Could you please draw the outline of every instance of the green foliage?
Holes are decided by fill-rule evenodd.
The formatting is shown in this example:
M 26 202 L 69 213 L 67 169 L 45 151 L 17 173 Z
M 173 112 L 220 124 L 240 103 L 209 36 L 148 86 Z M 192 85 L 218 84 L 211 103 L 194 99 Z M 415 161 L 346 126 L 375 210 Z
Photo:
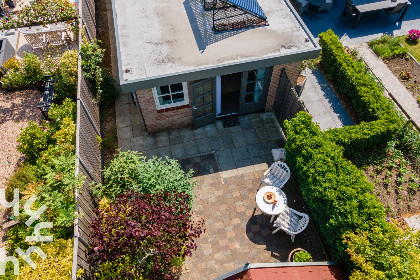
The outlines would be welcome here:
M 95 91 L 97 95 L 97 101 L 104 104 L 111 103 L 115 100 L 119 93 L 115 85 L 115 81 L 109 73 L 102 67 L 104 54 L 105 50 L 100 47 L 101 41 L 97 40 L 87 41 L 85 38 L 80 47 L 80 53 L 82 58 L 81 65 L 84 75 L 88 80 L 91 86 Z
M 11 68 L 2 79 L 3 86 L 7 89 L 25 87 L 32 86 L 39 82 L 43 80 L 44 73 L 42 69 L 40 61 L 36 55 L 29 53 L 25 53 L 24 58 L 19 62 L 19 66 L 18 70 L 15 64 L 12 69 Z
M 16 71 L 19 71 L 20 67 L 20 63 L 19 60 L 14 57 L 12 57 L 4 62 L 3 66 L 6 70 L 10 70 L 12 69 Z
M 411 280 L 420 279 L 420 232 L 414 233 L 408 229 L 404 230 L 400 229 L 397 225 L 391 224 L 389 230 L 385 231 L 378 227 L 374 227 L 369 231 L 355 232 L 347 232 L 344 243 L 348 246 L 347 251 L 358 269 L 353 270 L 350 277 L 351 280 L 368 280 L 402 279 Z
M 184 172 L 177 161 L 169 158 L 163 159 L 154 157 L 148 160 L 138 152 L 132 151 L 127 152 L 120 152 L 110 163 L 103 173 L 105 183 L 97 186 L 97 190 L 100 196 L 114 199 L 118 196 L 125 193 L 130 190 L 134 191 L 138 191 L 142 193 L 161 193 L 165 191 L 172 193 L 184 193 L 193 198 L 193 188 L 195 183 L 192 179 L 192 169 L 187 173 Z M 189 204 L 192 205 L 192 198 Z
M 7 183 L 6 191 L 5 192 L 7 201 L 12 201 L 14 196 L 14 188 L 18 188 L 20 192 L 20 198 L 24 194 L 28 185 L 29 184 L 37 181 L 38 177 L 37 167 L 26 163 L 17 169 L 13 175 L 9 179 Z
M 35 270 L 34 270 L 27 264 L 20 268 L 19 280 L 32 280 L 36 279 L 51 280 L 66 280 L 71 278 L 72 263 L 73 255 L 73 239 L 65 240 L 60 239 L 58 240 L 54 240 L 54 242 L 40 245 L 41 250 L 47 255 L 47 259 L 43 260 L 37 255 L 33 253 L 33 259 L 37 266 Z
M 67 98 L 75 99 L 77 93 L 78 71 L 78 54 L 77 50 L 69 50 L 63 54 L 59 61 L 58 67 L 56 73 L 56 79 L 55 88 L 56 98 L 60 100 Z
M 45 130 L 40 127 L 34 122 L 30 121 L 27 127 L 23 129 L 17 140 L 19 143 L 17 147 L 17 150 L 25 155 L 29 163 L 33 163 L 37 160 L 41 153 L 43 151 L 47 149 L 49 140 L 48 135 Z
M 345 249 L 341 241 L 343 235 L 346 231 L 363 230 L 369 230 L 372 225 L 383 226 L 385 222 L 385 215 L 383 207 L 375 196 L 371 194 L 374 187 L 354 165 L 343 157 L 343 148 L 334 143 L 324 136 L 317 125 L 312 123 L 310 115 L 305 112 L 300 112 L 291 120 L 284 123 L 288 140 L 286 144 L 287 156 L 287 161 L 298 182 L 304 198 L 311 212 L 311 217 L 317 225 L 320 232 L 331 251 L 334 259 L 346 260 Z
M 376 54 L 382 58 L 387 58 L 405 54 L 408 53 L 406 49 L 400 45 L 400 38 L 396 37 L 394 37 L 391 35 L 383 34 L 380 38 L 372 40 L 369 44 Z
M 70 99 L 66 98 L 61 105 L 59 105 L 55 103 L 52 104 L 48 113 L 48 117 L 52 120 L 53 120 L 56 125 L 60 126 L 62 122 L 65 118 L 69 118 L 75 122 L 76 120 L 76 103 Z
M 294 254 L 293 262 L 310 262 L 312 261 L 312 257 L 311 256 L 308 252 L 304 251 L 299 251 Z
M 130 276 L 130 279 L 135 280 L 142 280 L 144 279 L 141 275 L 136 269 L 134 265 L 130 261 L 130 256 L 121 257 L 114 261 L 106 261 L 99 265 L 99 271 L 95 274 L 99 279 L 104 280 L 125 280 L 127 272 Z
M 82 182 L 82 177 L 75 177 L 75 156 L 61 156 L 52 160 L 47 167 L 42 171 L 44 183 L 37 191 L 38 198 L 40 204 L 45 204 L 48 208 L 44 215 L 47 220 L 54 220 L 54 231 L 66 232 L 68 227 L 70 227 L 70 235 L 72 231 L 71 228 L 75 214 L 75 190 L 81 186 Z

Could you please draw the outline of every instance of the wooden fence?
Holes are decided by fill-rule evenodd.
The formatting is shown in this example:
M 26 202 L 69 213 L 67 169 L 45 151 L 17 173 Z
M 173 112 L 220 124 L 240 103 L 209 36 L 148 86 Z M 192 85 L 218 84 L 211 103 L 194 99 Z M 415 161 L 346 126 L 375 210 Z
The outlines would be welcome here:
M 96 206 L 96 199 L 91 194 L 90 190 L 92 183 L 101 183 L 102 155 L 99 146 L 97 136 L 101 136 L 100 129 L 100 125 L 99 104 L 94 101 L 95 96 L 84 77 L 81 67 L 80 57 L 79 56 L 78 75 L 77 104 L 76 147 L 76 176 L 82 175 L 85 179 L 83 185 L 80 190 L 76 190 L 77 210 L 79 214 L 74 223 L 74 244 L 73 251 L 72 280 L 77 280 L 77 270 L 83 269 L 84 273 L 81 279 L 94 279 L 92 270 L 87 261 L 90 241 L 89 226 L 93 217 L 93 210 Z M 79 4 L 79 13 L 81 17 L 79 40 L 80 43 L 82 31 L 89 40 L 96 38 L 95 5 L 94 0 L 81 0 Z
M 302 111 L 307 111 L 305 106 L 300 100 L 295 90 L 286 73 L 285 68 L 283 68 L 280 76 L 278 89 L 277 90 L 276 97 L 273 106 L 273 110 L 281 126 L 283 126 L 284 120 L 289 120 L 294 117 L 297 112 Z

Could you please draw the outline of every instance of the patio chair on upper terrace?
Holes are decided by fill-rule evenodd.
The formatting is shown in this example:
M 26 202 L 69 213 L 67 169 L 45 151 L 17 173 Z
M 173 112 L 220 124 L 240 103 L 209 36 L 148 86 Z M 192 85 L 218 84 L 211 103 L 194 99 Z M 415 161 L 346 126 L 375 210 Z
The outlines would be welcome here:
M 292 243 L 294 241 L 295 235 L 300 233 L 305 230 L 309 223 L 309 217 L 307 214 L 299 212 L 293 209 L 286 206 L 285 210 L 279 214 L 274 222 L 273 226 L 277 228 L 271 233 L 274 234 L 280 230 L 282 230 L 291 236 Z
M 270 167 L 264 174 L 261 180 L 260 187 L 262 185 L 261 184 L 268 185 L 280 188 L 282 188 L 290 178 L 290 170 L 286 163 L 282 162 L 274 162 Z
M 47 47 L 46 42 L 40 38 L 38 34 L 23 34 L 25 38 L 30 45 L 33 49 L 43 49 Z
M 339 22 L 341 18 L 346 16 L 347 15 L 351 15 L 349 16 L 354 17 L 358 15 L 358 11 L 355 6 L 350 0 L 346 0 L 345 8 L 339 18 Z
M 406 7 L 407 3 L 408 2 L 403 2 L 405 3 L 398 3 L 395 7 L 390 9 L 384 10 L 387 15 L 387 17 L 384 25 L 386 25 L 388 19 L 391 14 L 398 14 L 396 22 L 397 22 L 400 17 L 400 14 L 402 10 Z

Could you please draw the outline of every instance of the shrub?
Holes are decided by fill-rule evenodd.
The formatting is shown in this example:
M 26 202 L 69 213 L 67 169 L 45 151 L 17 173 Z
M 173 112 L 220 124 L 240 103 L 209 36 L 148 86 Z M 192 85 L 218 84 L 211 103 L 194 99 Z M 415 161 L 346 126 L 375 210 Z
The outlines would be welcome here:
M 185 194 L 164 192 L 159 194 L 144 194 L 131 191 L 120 196 L 114 201 L 103 201 L 101 207 L 95 211 L 96 216 L 90 225 L 93 251 L 89 259 L 90 264 L 102 267 L 101 273 L 112 274 L 118 279 L 133 279 L 132 274 L 136 277 L 142 276 L 146 279 L 173 279 L 175 269 L 180 267 L 185 257 L 191 255 L 192 251 L 196 249 L 195 239 L 200 237 L 204 221 L 194 222 L 187 202 L 191 199 Z
M 407 50 L 403 47 L 400 44 L 400 39 L 391 35 L 383 34 L 380 38 L 372 40 L 369 44 L 376 54 L 382 58 L 388 58 L 400 55 L 406 54 Z
M 39 177 L 38 172 L 36 166 L 25 163 L 15 171 L 15 172 L 9 179 L 7 183 L 6 192 L 6 197 L 7 201 L 12 201 L 14 196 L 14 189 L 17 188 L 19 189 L 21 196 L 25 192 L 28 185 L 29 184 L 37 181 Z
M 103 80 L 101 86 L 101 92 L 100 99 L 99 101 L 104 104 L 110 104 L 116 99 L 119 94 L 119 92 L 116 87 L 115 85 L 115 81 L 111 75 L 109 74 L 108 74 L 104 69 L 102 74 L 103 76 Z
M 420 37 L 420 30 L 415 29 L 411 29 L 408 33 L 407 38 L 409 41 L 412 41 L 416 42 Z
M 20 69 L 20 64 L 19 60 L 14 57 L 11 58 L 5 61 L 5 64 L 4 62 L 3 67 L 7 70 L 12 70 L 19 71 Z
M 75 122 L 76 120 L 76 103 L 67 97 L 60 106 L 54 102 L 51 106 L 48 113 L 48 116 L 57 126 L 58 129 L 61 124 L 61 123 L 65 118 L 69 118 Z
M 287 156 L 287 161 L 299 184 L 304 199 L 310 209 L 311 215 L 330 250 L 334 259 L 346 260 L 342 237 L 346 231 L 363 230 L 369 230 L 372 225 L 384 226 L 385 222 L 384 208 L 375 196 L 371 194 L 374 187 L 354 165 L 343 157 L 343 148 L 337 145 L 324 136 L 317 125 L 311 122 L 311 116 L 304 112 L 299 112 L 293 119 L 284 123 L 288 140 L 286 144 Z
M 20 269 L 19 280 L 33 280 L 37 279 L 50 280 L 66 280 L 71 278 L 72 263 L 73 255 L 73 243 L 72 239 L 66 240 L 60 240 L 55 240 L 51 243 L 41 245 L 40 247 L 43 252 L 46 253 L 47 257 L 44 261 L 38 255 L 34 254 L 31 256 L 38 256 L 33 258 L 37 266 L 35 270 L 34 270 L 27 264 Z
M 56 73 L 55 93 L 58 100 L 62 100 L 68 98 L 75 99 L 77 93 L 78 71 L 78 54 L 77 50 L 71 50 L 64 53 L 62 57 L 60 58 L 58 67 Z
M 32 86 L 39 82 L 43 80 L 44 73 L 41 67 L 41 63 L 36 55 L 28 53 L 25 54 L 22 60 L 19 64 L 19 68 L 15 69 L 17 65 L 13 65 L 13 68 L 10 69 L 2 79 L 3 87 L 8 89 L 12 88 L 16 88 Z M 13 63 L 16 64 L 16 62 Z
M 310 262 L 312 261 L 312 257 L 311 256 L 308 252 L 304 251 L 299 251 L 294 254 L 293 262 Z
M 138 191 L 144 193 L 160 193 L 165 191 L 172 193 L 185 193 L 191 198 L 190 205 L 192 204 L 193 190 L 195 183 L 192 179 L 192 169 L 187 173 L 184 172 L 177 161 L 172 159 L 167 158 L 166 161 L 160 158 L 155 157 L 148 160 L 138 152 L 132 151 L 120 152 L 110 163 L 103 173 L 105 183 L 97 186 L 96 190 L 100 196 L 115 199 L 116 197 L 129 191 Z
M 363 279 L 420 279 L 420 232 L 415 233 L 407 229 L 405 230 L 400 229 L 397 225 L 391 223 L 389 232 L 378 227 L 374 227 L 369 231 L 364 231 L 355 233 L 348 232 L 344 241 L 348 248 L 346 250 L 357 267 L 351 274 L 350 279 L 354 280 Z
M 41 152 L 47 149 L 49 141 L 47 133 L 34 122 L 30 121 L 27 127 L 23 129 L 17 140 L 19 143 L 17 146 L 17 150 L 25 155 L 27 159 L 30 163 L 34 163 L 39 157 Z

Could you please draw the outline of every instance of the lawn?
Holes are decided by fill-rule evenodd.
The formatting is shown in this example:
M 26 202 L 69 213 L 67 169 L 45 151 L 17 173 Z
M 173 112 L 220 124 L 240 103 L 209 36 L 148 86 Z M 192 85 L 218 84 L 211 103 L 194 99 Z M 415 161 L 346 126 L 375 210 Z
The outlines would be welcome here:
M 420 42 L 419 40 L 415 42 L 413 41 L 409 41 L 405 39 L 405 35 L 401 37 L 401 42 L 403 45 L 409 52 L 417 61 L 418 62 L 420 62 Z

